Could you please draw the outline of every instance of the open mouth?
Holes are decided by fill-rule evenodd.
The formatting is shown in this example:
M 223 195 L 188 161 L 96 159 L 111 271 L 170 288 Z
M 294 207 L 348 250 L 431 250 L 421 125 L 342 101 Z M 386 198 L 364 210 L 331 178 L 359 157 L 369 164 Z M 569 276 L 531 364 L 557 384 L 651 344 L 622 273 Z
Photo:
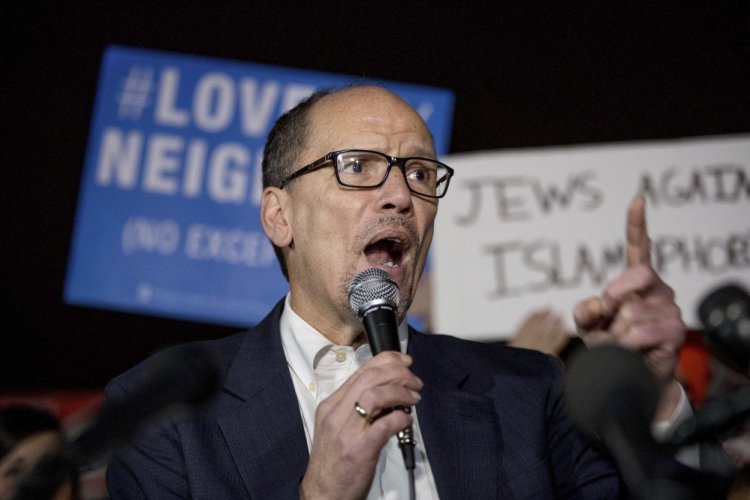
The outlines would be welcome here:
M 373 266 L 378 266 L 388 268 L 398 268 L 401 262 L 406 249 L 406 245 L 404 241 L 399 238 L 391 237 L 387 237 L 375 241 L 366 246 L 364 252 L 369 264 Z

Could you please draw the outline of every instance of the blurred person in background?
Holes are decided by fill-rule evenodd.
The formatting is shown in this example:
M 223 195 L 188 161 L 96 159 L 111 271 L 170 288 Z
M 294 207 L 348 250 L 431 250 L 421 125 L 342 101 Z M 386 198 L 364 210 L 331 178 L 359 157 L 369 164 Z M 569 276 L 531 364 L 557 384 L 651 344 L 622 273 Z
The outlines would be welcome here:
M 508 340 L 508 346 L 537 350 L 544 353 L 562 357 L 562 353 L 567 350 L 572 338 L 571 334 L 566 332 L 562 316 L 550 308 L 543 308 L 527 314 L 520 326 L 514 333 L 513 337 Z
M 77 475 L 71 466 L 66 465 L 58 454 L 64 441 L 64 437 L 60 421 L 51 413 L 42 409 L 25 405 L 13 405 L 0 409 L 0 500 L 15 499 L 52 498 L 58 500 L 77 498 Z

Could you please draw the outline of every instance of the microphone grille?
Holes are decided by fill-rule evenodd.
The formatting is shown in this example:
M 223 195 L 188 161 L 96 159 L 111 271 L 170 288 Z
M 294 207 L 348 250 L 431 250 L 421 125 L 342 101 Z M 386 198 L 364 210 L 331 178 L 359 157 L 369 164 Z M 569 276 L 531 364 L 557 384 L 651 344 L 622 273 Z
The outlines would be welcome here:
M 349 301 L 350 307 L 356 314 L 360 315 L 361 308 L 367 304 L 375 300 L 383 300 L 391 302 L 395 306 L 399 305 L 400 295 L 398 286 L 387 272 L 377 268 L 371 268 L 358 273 L 353 279 L 349 288 Z

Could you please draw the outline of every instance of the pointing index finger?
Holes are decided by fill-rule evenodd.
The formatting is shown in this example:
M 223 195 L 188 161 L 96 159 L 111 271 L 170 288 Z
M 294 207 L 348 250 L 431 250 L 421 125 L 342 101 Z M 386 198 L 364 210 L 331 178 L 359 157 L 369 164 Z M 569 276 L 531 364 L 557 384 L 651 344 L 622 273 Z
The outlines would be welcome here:
M 638 265 L 651 265 L 650 246 L 651 242 L 647 232 L 646 224 L 645 205 L 645 199 L 641 196 L 636 196 L 631 202 L 628 208 L 626 231 L 626 247 L 627 266 L 630 267 Z

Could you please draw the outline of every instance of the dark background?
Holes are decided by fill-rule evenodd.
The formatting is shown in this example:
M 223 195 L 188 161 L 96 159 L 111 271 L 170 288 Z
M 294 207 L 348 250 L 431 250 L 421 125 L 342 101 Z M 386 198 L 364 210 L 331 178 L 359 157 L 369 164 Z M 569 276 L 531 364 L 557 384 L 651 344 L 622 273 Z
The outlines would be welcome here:
M 5 390 L 96 388 L 157 348 L 180 341 L 226 335 L 235 329 L 210 325 L 70 306 L 62 302 L 64 279 L 100 59 L 105 46 L 112 43 L 445 87 L 456 93 L 452 151 L 652 139 L 750 132 L 750 10 L 748 2 L 666 1 L 645 3 L 622 1 L 578 2 L 563 6 L 525 1 L 471 2 L 268 2 L 64 1 L 37 2 L 1 0 L 0 5 L 0 106 L 2 121 L 3 277 L 3 323 L 0 350 L 0 382 Z

